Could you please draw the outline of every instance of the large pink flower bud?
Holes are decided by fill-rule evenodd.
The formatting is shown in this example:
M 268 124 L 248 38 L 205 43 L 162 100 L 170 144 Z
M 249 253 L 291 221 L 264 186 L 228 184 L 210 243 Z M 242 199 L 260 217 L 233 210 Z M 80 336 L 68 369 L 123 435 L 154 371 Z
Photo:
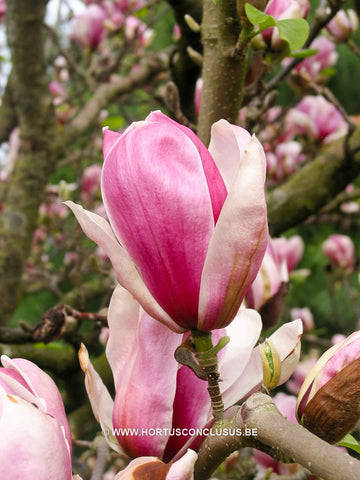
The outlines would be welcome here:
M 350 269 L 354 266 L 355 262 L 355 250 L 353 242 L 349 236 L 338 234 L 334 234 L 329 236 L 323 244 L 322 248 L 325 255 L 330 260 L 334 267 L 339 268 L 345 270 Z
M 344 42 L 349 39 L 356 30 L 358 26 L 359 20 L 357 15 L 355 11 L 351 9 L 345 10 L 339 10 L 333 19 L 327 24 L 326 28 L 328 32 L 334 40 L 338 43 Z
M 360 392 L 360 330 L 348 337 L 328 350 L 322 355 L 305 380 L 299 393 L 297 405 L 297 418 L 309 430 L 330 443 L 335 443 L 341 440 L 345 435 L 353 430 L 360 416 L 359 396 Z
M 0 478 L 10 478 L 14 480 L 49 480 L 71 480 L 72 476 L 71 447 L 71 435 L 60 393 L 52 379 L 33 363 L 23 359 L 10 359 L 3 355 L 1 359 L 5 368 L 0 368 Z
M 102 192 L 107 215 L 112 228 L 103 220 L 69 202 L 85 232 L 104 249 L 112 262 L 119 280 L 139 301 L 147 312 L 176 331 L 195 329 L 207 331 L 227 326 L 235 316 L 247 290 L 258 272 L 268 241 L 267 221 L 264 185 L 266 167 L 264 151 L 260 143 L 245 130 L 220 119 L 213 127 L 209 151 L 191 130 L 171 120 L 160 112 L 152 112 L 145 121 L 132 124 L 122 135 L 108 130 L 104 132 L 104 163 L 102 177 Z
M 105 34 L 104 22 L 107 17 L 106 11 L 100 6 L 95 4 L 92 4 L 87 7 L 85 11 L 78 15 L 75 20 L 73 35 L 77 43 L 83 47 L 87 47 L 93 49 L 99 45 Z

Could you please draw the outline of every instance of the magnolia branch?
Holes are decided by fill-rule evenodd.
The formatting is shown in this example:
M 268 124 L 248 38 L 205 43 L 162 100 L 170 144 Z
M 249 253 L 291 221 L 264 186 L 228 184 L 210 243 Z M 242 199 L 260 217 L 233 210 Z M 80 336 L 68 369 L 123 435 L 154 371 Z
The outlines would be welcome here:
M 255 447 L 271 455 L 276 459 L 286 458 L 290 461 L 300 464 L 315 475 L 327 480 L 354 480 L 360 478 L 360 462 L 343 451 L 317 437 L 301 426 L 288 421 L 282 416 L 269 396 L 261 393 L 255 393 L 240 407 L 234 416 L 235 406 L 227 412 L 227 416 L 233 416 L 230 424 L 232 428 L 238 427 L 243 430 L 247 429 L 256 431 L 256 437 L 236 436 L 238 437 L 220 436 L 209 437 L 200 448 L 198 460 L 195 467 L 195 480 L 206 480 L 219 464 L 231 453 L 237 449 L 247 446 Z

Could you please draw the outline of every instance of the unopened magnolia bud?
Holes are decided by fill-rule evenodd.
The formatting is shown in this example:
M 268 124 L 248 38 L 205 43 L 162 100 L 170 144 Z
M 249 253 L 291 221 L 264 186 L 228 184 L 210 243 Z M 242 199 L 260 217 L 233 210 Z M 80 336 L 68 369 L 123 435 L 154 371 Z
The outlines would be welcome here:
M 266 340 L 264 344 L 260 345 L 260 351 L 263 368 L 263 382 L 264 386 L 268 389 L 272 389 L 276 387 L 279 383 L 281 372 L 281 363 L 279 355 L 277 351 L 270 341 Z
M 200 32 L 201 28 L 200 24 L 190 15 L 189 14 L 185 14 L 184 18 L 186 23 L 191 30 L 196 33 Z
M 296 412 L 298 420 L 305 427 L 316 435 L 330 443 L 337 443 L 348 433 L 353 430 L 360 416 L 360 331 L 353 334 L 324 353 L 307 376 L 299 393 Z

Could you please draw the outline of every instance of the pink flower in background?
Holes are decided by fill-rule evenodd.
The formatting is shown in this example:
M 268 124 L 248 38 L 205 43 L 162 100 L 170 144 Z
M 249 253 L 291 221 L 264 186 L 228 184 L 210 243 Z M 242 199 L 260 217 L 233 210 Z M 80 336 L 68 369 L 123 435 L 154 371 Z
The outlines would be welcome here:
M 347 270 L 352 268 L 355 263 L 355 248 L 353 242 L 349 236 L 338 234 L 334 234 L 329 236 L 322 246 L 323 252 L 326 256 L 332 263 L 334 267 Z
M 310 10 L 310 3 L 306 0 L 270 0 L 267 4 L 264 13 L 272 16 L 277 20 L 296 18 L 305 18 Z M 278 29 L 273 27 L 270 27 L 262 32 L 262 33 L 255 38 L 255 45 L 258 47 L 264 47 L 267 45 L 276 50 L 282 47 L 283 41 L 280 39 Z
M 273 240 L 270 240 L 258 274 L 256 278 L 249 289 L 246 294 L 246 300 L 248 308 L 253 308 L 259 311 L 264 304 L 278 293 L 282 282 L 287 283 L 288 281 L 288 272 L 286 262 L 280 259 L 277 255 L 273 244 Z
M 224 327 L 234 318 L 247 290 L 258 272 L 268 241 L 266 206 L 264 191 L 265 171 L 265 156 L 261 144 L 245 130 L 222 120 L 213 125 L 211 141 L 208 151 L 191 130 L 171 120 L 160 112 L 152 112 L 145 121 L 132 124 L 122 135 L 106 129 L 104 133 L 104 164 L 102 176 L 102 193 L 106 210 L 111 226 L 103 219 L 72 203 L 68 202 L 86 234 L 100 245 L 111 260 L 120 283 L 131 292 L 147 312 L 177 332 L 195 328 L 206 331 Z
M 3 20 L 4 15 L 5 17 L 6 9 L 6 0 L 0 0 L 0 20 Z
M 288 238 L 283 237 L 277 238 L 272 238 L 272 244 L 275 251 L 279 260 L 279 262 L 286 261 L 287 267 L 289 272 L 292 272 L 300 261 L 303 255 L 304 249 L 304 243 L 302 239 L 299 235 L 295 235 Z
M 352 8 L 347 10 L 339 10 L 333 19 L 327 24 L 326 29 L 331 36 L 337 43 L 341 43 L 347 41 L 357 29 L 359 21 L 358 17 L 356 13 Z
M 328 75 L 324 75 L 323 71 L 334 66 L 338 58 L 338 54 L 332 41 L 323 36 L 318 36 L 312 43 L 309 48 L 317 50 L 316 54 L 306 58 L 293 68 L 292 72 L 292 76 L 301 76 L 305 81 L 309 80 L 316 83 L 320 83 L 327 79 Z M 291 61 L 290 59 L 284 59 L 282 63 L 285 65 Z
M 140 21 L 137 17 L 133 16 L 126 16 L 125 19 L 125 34 L 126 38 L 130 41 L 136 38 L 138 39 L 140 45 L 147 47 L 152 41 L 154 37 L 154 31 L 147 28 L 146 24 Z
M 100 423 L 110 445 L 118 451 L 124 452 L 131 457 L 154 455 L 165 461 L 170 461 L 179 451 L 184 454 L 188 447 L 197 449 L 203 439 L 199 438 L 187 444 L 189 437 L 183 429 L 180 435 L 170 435 L 170 429 L 181 429 L 200 428 L 208 425 L 212 418 L 210 402 L 206 382 L 200 379 L 186 366 L 179 366 L 174 357 L 174 350 L 189 336 L 177 334 L 147 315 L 132 296 L 119 285 L 115 290 L 109 306 L 108 318 L 110 333 L 105 351 L 113 373 L 116 393 L 114 403 L 90 362 L 84 346 L 80 353 L 80 361 L 86 376 L 86 386 L 95 416 Z M 262 387 L 263 370 L 259 346 L 255 346 L 262 328 L 260 315 L 253 310 L 240 309 L 236 318 L 226 329 L 213 332 L 214 344 L 224 334 L 230 336 L 230 342 L 219 354 L 220 383 L 225 409 Z M 300 351 L 301 321 L 296 321 L 280 327 L 270 338 L 280 357 L 282 363 L 280 383 L 286 382 L 296 366 Z M 139 436 L 121 433 L 113 428 L 161 429 L 161 434 Z
M 310 355 L 303 360 L 299 362 L 293 374 L 286 384 L 288 391 L 295 395 L 298 395 L 303 384 L 306 378 L 316 363 L 318 359 L 318 354 L 313 351 Z
M 30 480 L 34 479 L 41 480 L 72 480 L 71 442 L 71 435 L 60 393 L 52 379 L 33 363 L 24 359 L 11 359 L 2 355 L 1 360 L 5 368 L 0 368 L 0 478 L 5 478 Z
M 101 170 L 101 166 L 98 164 L 94 164 L 85 168 L 82 175 L 81 182 L 81 197 L 84 202 L 88 202 L 100 189 Z
M 314 330 L 315 326 L 313 316 L 309 308 L 305 307 L 301 308 L 295 308 L 291 309 L 290 314 L 292 320 L 298 319 L 298 318 L 302 320 L 303 326 L 304 331 L 310 331 Z
M 300 143 L 296 141 L 289 141 L 282 143 L 277 143 L 274 151 L 266 151 L 267 168 L 268 176 L 275 182 L 283 181 L 287 177 L 295 172 L 300 164 L 304 162 L 305 156 L 302 152 L 302 147 Z
M 347 132 L 347 125 L 341 114 L 334 105 L 328 102 L 322 95 L 316 96 L 306 96 L 299 102 L 295 108 L 291 109 L 287 116 L 287 126 L 300 136 L 306 136 L 314 141 L 318 141 L 327 144 L 344 136 Z
M 85 11 L 75 17 L 73 36 L 77 43 L 83 47 L 91 48 L 92 49 L 97 48 L 105 35 L 104 22 L 107 17 L 106 11 L 100 6 L 96 4 L 92 4 L 87 7 Z

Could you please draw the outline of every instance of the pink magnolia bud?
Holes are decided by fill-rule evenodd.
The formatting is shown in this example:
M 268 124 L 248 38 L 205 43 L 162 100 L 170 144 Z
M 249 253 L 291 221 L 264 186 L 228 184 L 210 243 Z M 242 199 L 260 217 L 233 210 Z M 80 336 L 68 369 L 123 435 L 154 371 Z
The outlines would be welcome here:
M 333 346 L 322 355 L 305 380 L 298 397 L 297 408 L 297 418 L 309 430 L 330 443 L 335 443 L 341 440 L 345 435 L 353 430 L 360 416 L 359 394 L 360 388 L 360 331 L 354 333 L 341 342 Z
M 332 263 L 334 267 L 346 270 L 350 269 L 354 266 L 355 262 L 355 250 L 354 245 L 350 237 L 345 235 L 337 234 L 333 234 L 324 242 L 322 247 L 323 251 L 326 256 Z
M 33 363 L 23 359 L 10 359 L 3 355 L 1 359 L 5 368 L 0 368 L 0 478 L 49 480 L 71 480 L 72 476 L 71 447 L 71 435 L 60 393 L 52 379 Z
M 292 272 L 300 261 L 303 255 L 304 249 L 304 243 L 302 239 L 298 234 L 289 238 L 281 237 L 272 239 L 273 247 L 277 255 L 279 262 L 286 261 L 287 267 L 289 272 Z
M 318 83 L 324 82 L 329 76 L 324 75 L 323 71 L 335 65 L 338 58 L 338 54 L 335 48 L 334 43 L 324 36 L 318 36 L 312 43 L 309 48 L 314 49 L 317 51 L 314 55 L 306 58 L 296 65 L 292 71 L 292 75 L 296 83 L 301 86 L 304 82 L 306 86 L 308 80 Z M 282 63 L 285 65 L 291 61 L 290 59 L 284 59 Z
M 314 141 L 321 142 L 325 144 L 330 143 L 346 134 L 348 127 L 339 110 L 322 96 L 306 96 L 299 102 L 295 108 L 291 109 L 286 118 L 287 127 L 299 135 L 306 136 Z
M 246 300 L 248 308 L 253 308 L 260 312 L 265 330 L 266 329 L 273 327 L 279 320 L 288 289 L 288 271 L 286 261 L 279 259 L 273 246 L 273 239 L 268 245 L 264 258 L 257 276 L 246 295 Z
M 287 141 L 289 142 L 279 143 L 275 146 L 275 152 L 266 152 L 267 168 L 269 178 L 275 182 L 283 181 L 287 177 L 296 171 L 299 164 L 303 163 L 306 157 L 302 153 L 302 147 L 300 143 L 296 141 Z
M 3 20 L 4 17 L 6 12 L 6 0 L 0 0 L 0 21 Z
M 83 201 L 88 201 L 94 194 L 100 190 L 101 166 L 97 164 L 93 164 L 86 168 L 83 173 L 81 180 L 81 194 Z
M 103 27 L 104 22 L 107 17 L 106 11 L 100 5 L 90 4 L 83 13 L 79 14 L 75 19 L 73 36 L 77 43 L 83 47 L 87 47 L 93 49 L 99 46 L 105 34 L 104 25 Z
M 132 124 L 122 135 L 105 129 L 103 149 L 105 159 L 102 174 L 102 193 L 106 210 L 111 226 L 101 218 L 68 201 L 87 235 L 101 246 L 112 262 L 119 280 L 141 303 L 147 312 L 176 331 L 197 328 L 206 332 L 228 325 L 235 316 L 247 290 L 258 272 L 268 241 L 266 205 L 264 192 L 265 170 L 265 156 L 261 144 L 245 130 L 221 120 L 213 126 L 210 147 L 206 148 L 191 130 L 171 120 L 160 112 L 152 112 L 145 121 Z
M 358 26 L 359 20 L 357 15 L 355 11 L 351 9 L 345 10 L 339 10 L 333 19 L 327 24 L 326 28 L 328 32 L 334 40 L 338 43 L 344 42 L 349 39 L 356 30 Z
M 315 326 L 313 316 L 309 308 L 305 307 L 301 308 L 295 308 L 291 309 L 290 315 L 292 320 L 294 320 L 300 318 L 303 324 L 304 331 L 310 331 L 314 330 Z

